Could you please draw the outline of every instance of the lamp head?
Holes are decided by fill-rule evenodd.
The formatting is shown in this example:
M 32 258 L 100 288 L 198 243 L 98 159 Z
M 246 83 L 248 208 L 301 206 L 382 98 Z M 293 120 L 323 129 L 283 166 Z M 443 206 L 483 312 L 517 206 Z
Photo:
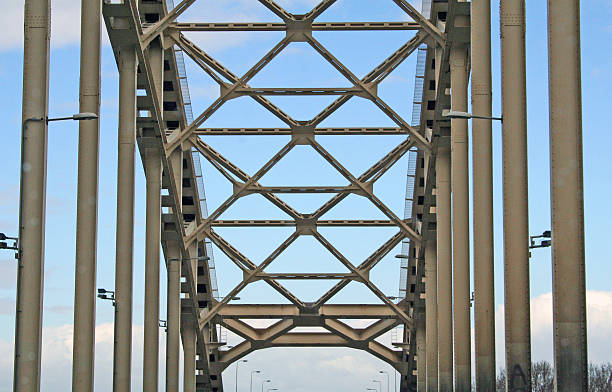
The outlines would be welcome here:
M 73 115 L 72 118 L 74 120 L 90 120 L 97 119 L 98 117 L 98 115 L 94 113 L 88 112 L 84 112 L 82 113 L 78 113 Z

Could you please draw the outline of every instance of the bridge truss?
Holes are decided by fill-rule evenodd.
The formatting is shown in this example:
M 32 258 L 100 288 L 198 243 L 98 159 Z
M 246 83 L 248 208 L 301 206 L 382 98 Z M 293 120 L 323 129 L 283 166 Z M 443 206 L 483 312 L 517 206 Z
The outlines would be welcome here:
M 132 273 L 134 197 L 134 151 L 137 144 L 145 170 L 147 185 L 143 391 L 158 391 L 160 242 L 168 271 L 166 373 L 166 391 L 178 391 L 180 339 L 184 349 L 184 392 L 223 391 L 222 371 L 254 350 L 272 347 L 348 347 L 364 350 L 393 366 L 401 375 L 401 391 L 426 390 L 471 391 L 470 250 L 467 101 L 469 74 L 473 65 L 472 105 L 481 117 L 491 116 L 490 45 L 490 2 L 426 1 L 421 15 L 407 0 L 392 0 L 411 20 L 382 22 L 321 22 L 316 19 L 337 1 L 323 0 L 306 14 L 291 14 L 272 0 L 257 0 L 283 22 L 202 23 L 176 21 L 196 0 L 171 1 L 151 0 L 104 1 L 100 7 L 95 1 L 83 0 L 81 108 L 99 114 L 99 34 L 94 27 L 104 20 L 120 74 L 115 340 L 113 391 L 130 391 L 131 377 Z M 526 224 L 526 162 L 524 137 L 524 90 L 507 79 L 509 75 L 524 75 L 524 9 L 516 2 L 502 2 L 502 44 L 504 75 L 504 194 L 507 206 L 517 211 L 505 214 L 506 286 L 516 291 L 506 294 L 506 351 L 510 390 L 530 390 L 528 254 Z M 475 266 L 476 370 L 478 390 L 492 390 L 495 381 L 492 264 L 490 118 L 474 122 L 474 218 Z M 20 224 L 20 267 L 16 340 L 15 391 L 35 391 L 40 365 L 40 337 L 30 326 L 40 326 L 42 287 L 38 280 L 42 267 L 40 232 Z M 73 391 L 92 391 L 95 299 L 95 230 L 78 230 L 75 316 Z M 252 88 L 248 83 L 294 41 L 306 43 L 349 82 L 351 87 Z M 317 31 L 380 31 L 384 30 L 413 31 L 412 37 L 364 77 L 360 79 L 312 34 Z M 24 72 L 24 122 L 33 121 L 29 129 L 24 126 L 24 155 L 44 156 L 46 125 L 34 112 L 46 109 L 46 100 L 29 99 L 31 75 L 43 75 L 30 65 L 48 60 L 48 48 L 30 46 L 50 39 L 42 21 L 48 21 L 48 0 L 26 1 L 26 58 Z M 185 36 L 185 32 L 223 32 L 227 31 L 281 31 L 286 35 L 244 74 L 238 76 Z M 264 186 L 259 181 L 297 146 L 309 146 L 350 184 L 343 186 Z M 352 173 L 318 141 L 326 136 L 404 135 L 403 141 L 361 174 Z M 205 142 L 207 136 L 265 136 L 286 136 L 287 143 L 251 176 Z M 311 237 L 331 253 L 348 273 L 272 273 L 265 270 L 301 236 Z M 420 51 L 415 123 L 409 123 L 378 95 L 378 85 L 416 51 Z M 317 229 L 326 227 L 392 227 L 397 232 L 358 264 L 353 263 Z M 408 152 L 416 154 L 409 216 L 399 217 L 374 192 L 376 182 Z M 285 124 L 284 128 L 209 128 L 206 121 L 225 104 L 238 97 L 249 97 Z M 219 233 L 221 227 L 292 227 L 296 229 L 259 263 L 245 256 Z M 395 127 L 325 128 L 320 124 L 351 99 L 367 99 L 395 123 Z M 183 62 L 185 54 L 219 86 L 219 97 L 193 119 Z M 370 278 L 370 271 L 402 242 L 405 274 L 399 302 L 388 297 Z M 569 329 L 557 331 L 559 355 L 570 355 L 579 366 L 573 377 L 565 361 L 556 375 L 571 385 L 585 384 L 586 341 Z M 241 198 L 258 193 L 290 218 L 278 220 L 225 220 L 220 216 Z M 269 96 L 325 96 L 339 97 L 309 121 L 297 121 L 269 100 Z M 200 163 L 203 158 L 232 185 L 233 193 L 212 212 L 206 206 Z M 330 220 L 322 217 L 351 194 L 365 198 L 387 219 Z M 564 296 L 563 309 L 556 311 L 584 330 L 584 270 L 560 269 L 555 273 L 579 277 L 575 297 Z M 96 143 L 79 152 L 79 206 L 89 191 L 97 201 L 97 163 L 86 157 L 98 156 Z M 242 271 L 242 280 L 223 297 L 218 297 L 212 244 Z M 289 302 L 285 304 L 229 304 L 248 285 L 262 280 Z M 312 303 L 303 301 L 281 283 L 288 280 L 338 280 L 337 284 Z M 327 303 L 353 281 L 364 285 L 383 303 L 369 306 Z M 333 194 L 314 213 L 302 213 L 280 198 L 281 194 Z M 399 325 L 404 326 L 402 340 L 391 349 L 375 340 Z M 33 189 L 44 196 L 44 180 L 23 173 L 22 186 L 26 195 Z M 44 208 L 44 200 L 22 199 L 22 222 L 31 222 L 26 215 Z M 223 326 L 245 340 L 226 350 L 217 326 Z M 79 209 L 77 227 L 96 227 L 96 220 Z M 244 320 L 275 320 L 267 328 L 256 328 Z M 354 328 L 343 320 L 371 320 L 366 328 Z M 568 228 L 553 219 L 553 230 L 580 232 L 581 228 Z M 35 162 L 33 173 L 44 173 L 44 163 Z M 562 338 L 563 333 L 573 339 L 570 348 Z M 95 180 L 80 175 L 95 170 Z M 313 328 L 318 332 L 298 332 L 301 327 Z M 565 250 L 581 255 L 579 246 Z

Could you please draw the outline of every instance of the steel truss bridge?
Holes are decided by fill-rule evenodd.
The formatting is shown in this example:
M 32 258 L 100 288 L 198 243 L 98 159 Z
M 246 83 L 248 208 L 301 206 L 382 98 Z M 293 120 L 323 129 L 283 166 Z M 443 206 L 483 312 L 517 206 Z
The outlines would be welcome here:
M 176 5 L 158 0 L 82 0 L 81 112 L 100 113 L 100 24 L 105 23 L 119 70 L 119 117 L 115 333 L 113 391 L 131 390 L 132 266 L 134 219 L 134 162 L 136 145 L 146 172 L 146 251 L 143 391 L 158 391 L 160 241 L 168 274 L 166 391 L 179 391 L 180 341 L 184 358 L 184 391 L 223 391 L 222 370 L 253 351 L 271 347 L 348 347 L 364 350 L 394 367 L 401 375 L 401 391 L 470 391 L 472 380 L 471 328 L 470 233 L 474 236 L 475 375 L 478 391 L 495 390 L 492 206 L 490 0 L 424 2 L 420 12 L 408 0 L 392 0 L 411 21 L 367 22 L 321 22 L 317 19 L 337 0 L 323 0 L 306 14 L 291 14 L 272 0 L 256 0 L 282 21 L 266 23 L 206 23 L 177 21 L 195 0 L 184 0 Z M 549 0 L 552 181 L 556 383 L 559 391 L 586 391 L 586 338 L 583 229 L 582 218 L 581 136 L 578 1 Z M 47 96 L 39 88 L 48 85 L 49 0 L 26 0 L 23 121 L 23 161 L 31 169 L 22 173 L 19 245 L 19 268 L 14 391 L 39 391 L 45 185 Z M 501 0 L 504 173 L 504 214 L 506 353 L 509 391 L 530 391 L 529 271 L 527 206 L 524 1 Z M 93 391 L 97 203 L 98 191 L 98 120 L 80 122 L 73 391 Z M 305 42 L 350 82 L 349 88 L 253 88 L 248 83 L 292 42 Z M 363 78 L 359 78 L 314 36 L 316 31 L 373 31 L 402 30 L 411 38 Z M 286 35 L 243 75 L 237 75 L 191 41 L 184 32 L 222 32 L 226 31 L 281 31 Z M 297 146 L 309 146 L 350 183 L 346 186 L 264 186 L 259 181 Z M 324 135 L 405 135 L 405 139 L 363 173 L 352 173 L 318 141 Z M 287 136 L 287 143 L 251 176 L 206 143 L 207 135 Z M 300 236 L 312 237 L 332 254 L 349 273 L 269 273 L 265 269 Z M 319 231 L 319 227 L 393 227 L 398 231 L 358 265 L 353 263 Z M 228 100 L 247 95 L 285 124 L 285 128 L 209 128 L 206 121 Z M 415 52 L 419 52 L 413 121 L 408 122 L 378 95 L 378 85 Z M 251 261 L 217 232 L 222 227 L 296 227 L 264 261 Z M 409 173 L 409 215 L 397 216 L 374 192 L 376 182 L 405 155 L 413 153 L 416 164 Z M 393 128 L 322 128 L 321 123 L 351 99 L 367 99 L 396 124 Z M 185 55 L 219 85 L 219 97 L 194 119 L 184 69 Z M 399 244 L 403 244 L 402 297 L 394 301 L 370 280 L 370 271 Z M 240 198 L 258 193 L 291 218 L 283 220 L 223 220 L 220 216 Z M 339 97 L 309 121 L 296 121 L 266 97 L 276 96 L 335 96 Z M 385 220 L 328 220 L 322 216 L 350 195 L 362 196 L 386 216 Z M 231 183 L 234 192 L 213 211 L 207 212 L 200 160 L 204 159 Z M 241 270 L 244 278 L 224 298 L 219 297 L 211 249 L 213 244 Z M 262 280 L 289 301 L 285 304 L 229 304 L 247 285 Z M 336 285 L 314 302 L 304 302 L 281 283 L 287 280 L 338 280 Z M 363 283 L 382 303 L 378 305 L 329 304 L 330 299 L 352 282 Z M 280 193 L 334 195 L 311 214 L 302 213 L 279 198 Z M 469 223 L 469 192 L 468 121 L 472 117 L 474 224 Z M 402 341 L 392 349 L 374 340 L 397 326 L 403 326 Z M 218 325 L 245 339 L 234 347 L 224 349 Z M 275 320 L 268 328 L 256 328 L 244 320 Z M 354 328 L 344 320 L 373 320 L 367 328 Z M 295 332 L 298 327 L 320 327 L 326 332 Z M 469 74 L 473 114 L 467 113 Z

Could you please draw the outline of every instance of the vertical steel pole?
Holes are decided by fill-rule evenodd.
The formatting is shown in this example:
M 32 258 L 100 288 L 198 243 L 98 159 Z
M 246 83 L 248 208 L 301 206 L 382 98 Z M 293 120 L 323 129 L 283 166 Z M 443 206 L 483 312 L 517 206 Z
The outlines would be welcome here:
M 453 273 L 453 288 L 454 344 L 455 390 L 459 392 L 469 392 L 471 388 L 471 334 L 470 311 L 470 276 L 469 237 L 469 174 L 468 151 L 468 125 L 466 119 L 451 119 L 451 126 L 452 225 Z M 456 47 L 451 50 L 451 105 L 453 110 L 467 112 L 467 91 L 468 81 L 467 58 L 467 47 Z
M 549 0 L 548 7 L 550 127 L 552 243 L 555 375 L 556 391 L 587 391 L 588 369 L 586 326 L 585 262 L 584 237 L 582 138 L 581 60 L 580 45 L 580 2 L 576 0 Z
M 448 146 L 439 146 L 436 161 L 436 186 L 437 250 L 438 280 L 437 285 L 438 293 L 437 297 L 438 301 L 437 309 L 438 323 L 438 381 L 440 391 L 453 391 L 453 337 L 452 314 L 452 263 L 451 208 L 450 165 L 450 150 Z
M 494 270 L 493 203 L 492 158 L 492 125 L 490 120 L 474 119 L 472 123 L 473 181 L 473 215 L 474 261 L 474 296 L 476 384 L 477 391 L 495 391 L 496 372 L 495 357 Z M 472 0 L 471 20 L 472 110 L 474 114 L 491 118 L 492 112 L 491 44 L 491 0 Z
M 129 392 L 131 388 L 132 320 L 133 284 L 133 249 L 134 227 L 134 186 L 136 127 L 136 74 L 137 62 L 135 48 L 131 47 L 120 48 L 119 59 L 119 118 L 118 141 L 117 210 L 116 255 L 115 294 L 116 301 L 115 314 L 113 370 L 113 392 Z
M 425 255 L 425 271 L 426 281 L 425 285 L 426 297 L 426 370 L 426 390 L 429 392 L 438 392 L 438 337 L 437 298 L 437 271 L 436 248 L 436 239 L 429 239 L 426 244 Z
M 167 330 L 166 363 L 166 392 L 178 392 L 179 388 L 179 362 L 180 340 L 180 291 L 181 261 L 178 257 L 181 252 L 176 252 L 177 259 L 168 261 L 167 266 L 167 276 L 168 280 L 167 289 Z
M 158 391 L 159 353 L 159 294 L 161 213 L 161 161 L 160 150 L 156 147 L 145 149 L 146 197 L 146 239 L 145 262 L 145 289 L 144 314 L 143 386 L 143 391 L 149 392 Z
M 183 389 L 184 392 L 195 392 L 196 374 L 195 376 L 196 368 L 195 360 L 196 356 L 196 334 L 195 327 L 191 322 L 186 325 L 184 324 L 181 331 L 184 357 L 184 363 L 183 368 L 184 372 L 183 379 L 184 384 Z
M 99 143 L 99 119 L 79 122 L 78 184 L 77 199 L 76 261 L 75 284 L 73 356 L 72 392 L 93 392 L 94 384 L 95 321 L 97 250 L 98 181 Z M 80 112 L 100 113 L 100 56 L 101 34 L 101 0 L 82 0 L 81 21 L 80 105 Z
M 508 391 L 516 391 L 531 390 L 530 316 L 530 309 L 528 227 L 528 197 L 526 91 L 525 32 L 525 0 L 500 0 L 502 75 L 503 141 L 504 256 L 505 296 L 505 324 L 507 385 Z
M 14 391 L 23 392 L 37 392 L 40 388 L 41 343 L 42 321 L 44 257 L 47 141 L 47 127 L 45 119 L 47 114 L 48 102 L 49 47 L 50 31 L 50 9 L 49 0 L 26 0 L 24 19 L 24 57 L 23 80 L 21 165 L 19 224 L 19 255 L 17 285 L 15 347 L 14 376 Z
M 417 392 L 426 392 L 426 340 L 425 321 L 422 314 L 420 318 L 416 320 L 416 347 L 417 351 L 416 355 L 417 363 Z

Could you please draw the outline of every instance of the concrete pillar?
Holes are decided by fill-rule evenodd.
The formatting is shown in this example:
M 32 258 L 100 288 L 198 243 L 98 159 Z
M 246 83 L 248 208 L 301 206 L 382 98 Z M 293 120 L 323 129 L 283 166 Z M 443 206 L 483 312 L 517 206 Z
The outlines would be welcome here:
M 437 311 L 438 321 L 438 382 L 440 391 L 453 391 L 453 339 L 452 316 L 452 263 L 451 248 L 452 244 L 451 229 L 451 199 L 450 176 L 450 150 L 448 146 L 439 146 L 436 162 L 436 182 L 437 258 L 438 280 L 437 285 L 438 293 L 437 297 L 438 301 Z
M 158 392 L 159 355 L 159 310 L 160 294 L 159 290 L 160 276 L 160 244 L 161 222 L 161 161 L 160 150 L 156 147 L 145 149 L 146 197 L 146 238 L 145 261 L 145 288 L 144 311 L 143 387 L 144 392 Z
M 133 249 L 134 227 L 134 175 L 135 165 L 134 161 L 136 134 L 136 75 L 137 61 L 134 47 L 120 48 L 119 61 L 119 115 L 118 148 L 117 207 L 116 258 L 115 293 L 116 302 L 115 315 L 113 370 L 113 392 L 129 392 L 131 388 L 132 320 L 133 285 Z
M 196 370 L 196 332 L 195 327 L 191 322 L 183 325 L 181 334 L 183 347 L 184 360 L 183 371 L 184 369 L 183 382 L 184 380 L 183 392 L 196 392 L 195 388 L 196 378 L 195 374 Z
M 92 392 L 94 388 L 95 317 L 96 291 L 98 188 L 99 144 L 99 119 L 79 122 L 78 178 L 77 205 L 76 256 L 74 318 L 73 360 L 72 392 Z M 100 56 L 101 34 L 101 0 L 82 0 L 81 21 L 80 112 L 100 113 Z
M 179 392 L 179 362 L 180 340 L 180 286 L 181 266 L 180 253 L 176 252 L 176 258 L 167 262 L 167 328 L 166 365 L 166 392 Z
M 423 315 L 419 315 L 422 317 L 416 320 L 416 347 L 417 353 L 416 357 L 417 375 L 417 392 L 426 392 L 426 341 L 425 320 L 423 319 Z
M 496 373 L 495 354 L 495 315 L 494 282 L 493 193 L 492 166 L 492 120 L 472 119 L 473 185 L 474 288 L 476 390 L 485 392 L 495 390 Z M 474 114 L 491 118 L 492 112 L 491 49 L 491 0 L 473 0 L 471 15 L 472 110 Z
M 507 382 L 508 391 L 518 391 L 531 390 L 530 317 L 528 203 L 526 95 L 525 30 L 525 0 L 500 0 L 501 37 L 503 133 L 503 186 L 505 306 L 505 335 Z
M 581 62 L 580 47 L 580 2 L 576 0 L 549 0 L 548 7 L 550 134 L 551 174 L 551 194 L 553 285 L 555 377 L 557 391 L 587 391 L 588 368 L 586 329 L 585 265 L 584 236 L 582 138 Z
M 48 108 L 48 90 L 50 7 L 48 0 L 25 0 L 24 34 L 24 66 L 23 71 L 22 130 L 19 226 L 19 253 L 17 286 L 14 379 L 14 390 L 21 392 L 39 392 L 40 384 L 41 339 L 43 292 L 45 221 L 47 140 L 47 126 L 45 120 Z
M 471 392 L 471 350 L 470 293 L 469 214 L 469 173 L 468 150 L 468 130 L 467 119 L 452 119 L 451 126 L 452 227 L 453 271 L 453 302 L 455 390 L 459 392 Z M 466 47 L 456 47 L 451 50 L 451 102 L 452 110 L 456 111 L 467 112 L 467 88 L 468 84 L 467 51 Z
M 427 392 L 438 392 L 438 335 L 437 302 L 437 271 L 436 248 L 436 240 L 431 238 L 426 242 L 425 257 L 425 270 L 426 284 L 425 282 L 426 302 L 426 388 Z

